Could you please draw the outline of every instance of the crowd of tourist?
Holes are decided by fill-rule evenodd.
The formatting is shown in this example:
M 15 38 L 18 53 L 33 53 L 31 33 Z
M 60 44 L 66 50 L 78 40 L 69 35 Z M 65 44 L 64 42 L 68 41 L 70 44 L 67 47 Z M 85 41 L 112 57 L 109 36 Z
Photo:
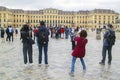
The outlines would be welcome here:
M 72 55 L 71 68 L 71 70 L 69 74 L 73 76 L 75 71 L 75 63 L 77 58 L 79 58 L 83 67 L 83 70 L 86 70 L 86 65 L 84 61 L 84 58 L 86 53 L 86 49 L 85 47 L 88 41 L 87 36 L 87 30 L 85 28 L 79 27 L 75 27 L 61 26 L 51 27 L 53 26 L 47 27 L 45 26 L 45 22 L 43 21 L 41 21 L 40 24 L 40 26 L 34 27 L 33 28 L 29 27 L 29 24 L 25 24 L 20 30 L 20 40 L 22 40 L 23 46 L 23 58 L 25 66 L 27 64 L 33 65 L 33 47 L 32 45 L 36 43 L 37 45 L 39 54 L 38 65 L 41 66 L 42 62 L 42 49 L 44 49 L 44 55 L 45 57 L 44 62 L 47 68 L 49 66 L 48 57 L 48 49 L 49 37 L 51 37 L 51 39 L 69 39 L 69 36 L 71 41 L 72 46 L 71 46 L 73 51 L 71 55 Z M 110 24 L 108 24 L 105 30 L 103 38 L 103 43 L 102 56 L 102 60 L 98 63 L 105 66 L 106 52 L 107 50 L 108 52 L 108 64 L 111 65 L 112 57 L 112 46 L 114 45 L 116 37 L 115 35 L 115 31 L 113 30 L 113 26 Z M 13 42 L 14 40 L 14 36 L 18 34 L 19 32 L 17 28 L 13 28 L 12 26 L 8 26 L 5 30 L 3 29 L 5 28 L 1 27 L 1 38 L 2 42 L 9 41 L 9 42 Z M 99 34 L 102 31 L 100 28 L 96 30 L 97 32 L 95 33 Z M 5 38 L 5 32 L 6 34 L 6 41 Z M 94 31 L 93 28 L 92 31 Z

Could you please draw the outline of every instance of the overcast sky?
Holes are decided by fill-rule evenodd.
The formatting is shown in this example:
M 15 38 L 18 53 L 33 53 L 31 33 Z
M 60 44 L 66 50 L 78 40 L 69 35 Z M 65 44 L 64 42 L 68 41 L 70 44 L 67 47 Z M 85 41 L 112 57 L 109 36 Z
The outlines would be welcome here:
M 47 8 L 54 8 L 62 10 L 72 11 L 85 10 L 101 9 L 110 9 L 120 13 L 120 6 L 119 8 L 120 4 L 120 0 L 0 0 L 0 6 L 4 6 L 10 8 L 17 9 L 32 10 L 37 10 Z

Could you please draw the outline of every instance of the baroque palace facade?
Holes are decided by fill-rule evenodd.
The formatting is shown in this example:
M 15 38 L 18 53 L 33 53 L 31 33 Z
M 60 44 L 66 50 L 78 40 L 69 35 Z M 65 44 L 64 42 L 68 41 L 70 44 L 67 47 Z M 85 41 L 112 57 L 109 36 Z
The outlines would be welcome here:
M 10 25 L 13 26 L 17 27 L 21 27 L 24 24 L 29 23 L 31 27 L 38 25 L 39 25 L 39 21 L 43 21 L 42 20 L 46 22 L 46 26 L 58 26 L 63 25 L 71 27 L 77 27 L 75 26 L 81 27 L 79 26 L 83 27 L 87 27 L 96 28 L 106 26 L 108 23 L 113 24 L 114 27 L 119 27 L 119 25 L 117 25 L 117 21 L 119 14 L 112 10 L 104 9 L 96 9 L 89 11 L 64 11 L 56 9 L 49 8 L 40 10 L 30 10 L 14 9 L 9 9 L 5 7 L 0 6 L 0 27 L 6 27 Z

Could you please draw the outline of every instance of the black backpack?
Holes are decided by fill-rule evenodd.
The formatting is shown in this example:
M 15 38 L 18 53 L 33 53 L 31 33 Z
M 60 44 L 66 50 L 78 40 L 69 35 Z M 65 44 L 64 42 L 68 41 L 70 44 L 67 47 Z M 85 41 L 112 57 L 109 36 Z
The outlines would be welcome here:
M 48 35 L 45 29 L 43 29 L 39 32 L 38 37 L 38 43 L 42 45 L 43 45 L 47 44 L 49 40 L 48 39 Z
M 109 30 L 108 38 L 107 39 L 110 46 L 114 45 L 115 43 L 116 38 L 115 33 L 115 31 L 113 31 Z

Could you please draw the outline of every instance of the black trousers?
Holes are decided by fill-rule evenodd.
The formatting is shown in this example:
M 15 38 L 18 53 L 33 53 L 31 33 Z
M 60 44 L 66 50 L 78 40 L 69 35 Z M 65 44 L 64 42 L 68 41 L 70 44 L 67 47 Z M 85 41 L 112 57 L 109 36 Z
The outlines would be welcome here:
M 24 64 L 27 64 L 29 59 L 29 63 L 33 63 L 33 61 L 32 54 L 33 56 L 32 51 L 32 44 L 24 43 L 23 44 L 23 52 Z
M 12 43 L 13 41 L 13 33 L 9 33 L 10 37 L 10 42 L 12 37 Z
M 8 41 L 8 38 L 10 42 L 10 34 L 7 34 L 6 41 Z
M 76 45 L 75 46 L 75 41 L 71 41 L 72 43 L 72 50 L 74 50 L 74 49 Z

